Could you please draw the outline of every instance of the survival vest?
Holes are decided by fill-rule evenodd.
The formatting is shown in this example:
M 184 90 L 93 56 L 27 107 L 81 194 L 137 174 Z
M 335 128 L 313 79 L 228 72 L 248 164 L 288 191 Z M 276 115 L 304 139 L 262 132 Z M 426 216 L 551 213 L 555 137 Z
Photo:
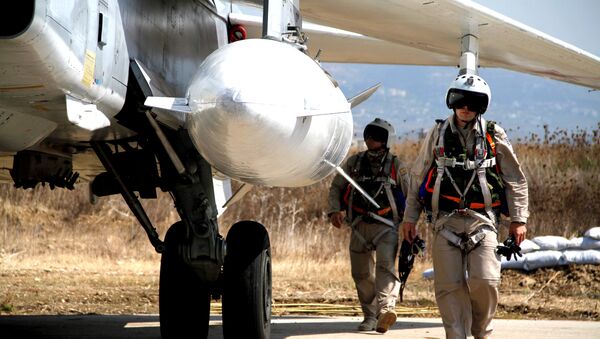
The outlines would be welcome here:
M 436 147 L 434 148 L 435 160 L 426 175 L 420 187 L 419 198 L 428 213 L 442 211 L 449 213 L 458 210 L 467 208 L 482 214 L 490 214 L 498 215 L 499 211 L 507 214 L 504 185 L 500 175 L 502 171 L 496 162 L 495 127 L 495 121 L 486 122 L 482 119 L 480 126 L 486 125 L 485 136 L 480 132 L 476 133 L 476 138 L 473 149 L 468 157 L 466 148 L 462 146 L 458 135 L 453 133 L 447 120 L 437 120 L 440 135 Z M 435 185 L 441 173 L 442 178 L 439 183 L 439 191 L 436 199 Z M 489 201 L 491 213 L 486 209 L 486 196 Z
M 365 220 L 369 220 L 368 214 L 371 212 L 397 223 L 402 219 L 405 206 L 405 198 L 400 186 L 399 188 L 397 184 L 397 170 L 394 164 L 395 156 L 388 151 L 382 159 L 377 174 L 373 174 L 372 167 L 366 152 L 362 152 L 356 157 L 354 162 L 350 167 L 350 176 L 362 188 L 379 204 L 380 208 L 378 209 L 372 204 L 352 185 L 348 184 L 346 188 L 342 193 L 342 207 L 346 209 L 351 221 L 360 215 Z

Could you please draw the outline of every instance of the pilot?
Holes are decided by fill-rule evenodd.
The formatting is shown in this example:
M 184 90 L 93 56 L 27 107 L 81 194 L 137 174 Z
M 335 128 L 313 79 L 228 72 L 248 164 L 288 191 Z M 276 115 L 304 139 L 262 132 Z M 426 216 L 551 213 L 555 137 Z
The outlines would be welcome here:
M 349 157 L 343 165 L 345 172 L 376 201 L 379 207 L 373 204 L 340 174 L 334 178 L 329 192 L 329 208 L 328 215 L 333 226 L 339 229 L 345 222 L 350 225 L 352 232 L 349 246 L 352 276 L 356 287 L 364 318 L 358 327 L 358 331 L 376 331 L 384 334 L 396 321 L 395 305 L 400 286 L 395 268 L 395 260 L 398 248 L 398 227 L 402 219 L 405 202 L 404 197 L 408 186 L 407 169 L 401 165 L 399 160 L 391 151 L 395 138 L 394 127 L 384 119 L 376 118 L 365 127 L 363 135 L 367 150 Z
M 496 251 L 498 243 L 497 237 L 500 213 L 510 217 L 509 235 L 517 245 L 525 239 L 527 219 L 529 215 L 527 182 L 505 131 L 493 121 L 487 121 L 482 118 L 490 103 L 491 92 L 487 83 L 477 75 L 465 74 L 459 76 L 451 83 L 446 96 L 447 107 L 454 111 L 446 120 L 438 120 L 426 136 L 410 174 L 411 179 L 402 228 L 403 238 L 412 241 L 417 234 L 416 224 L 423 209 L 426 213 L 427 219 L 434 232 L 432 247 L 435 295 L 447 338 L 466 338 L 470 333 L 476 338 L 489 338 L 493 329 L 491 323 L 497 308 L 501 268 L 500 256 Z

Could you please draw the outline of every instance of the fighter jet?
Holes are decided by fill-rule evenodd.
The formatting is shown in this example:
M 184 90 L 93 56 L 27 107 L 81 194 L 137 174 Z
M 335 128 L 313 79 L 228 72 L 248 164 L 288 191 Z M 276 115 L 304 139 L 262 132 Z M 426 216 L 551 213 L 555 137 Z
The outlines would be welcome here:
M 479 67 L 500 67 L 559 80 L 595 89 L 600 89 L 600 58 L 467 0 L 346 0 L 262 0 L 247 1 L 225 0 L 25 0 L 11 3 L 11 20 L 0 24 L 0 161 L 6 170 L 0 171 L 0 180 L 27 190 L 41 183 L 68 189 L 88 181 L 92 197 L 121 194 L 161 256 L 159 307 L 162 338 L 207 337 L 211 297 L 222 297 L 224 337 L 268 338 L 270 334 L 271 300 L 271 255 L 267 228 L 254 221 L 241 221 L 232 226 L 225 239 L 220 233 L 217 216 L 255 185 L 290 187 L 310 185 L 336 171 L 350 148 L 353 127 L 351 109 L 374 93 L 376 86 L 348 99 L 335 81 L 321 66 L 321 62 L 340 62 L 459 66 L 458 74 L 477 73 Z M 170 227 L 163 241 L 138 200 L 156 197 L 156 188 L 171 193 L 181 220 Z M 232 10 L 239 2 L 261 9 L 262 17 L 242 14 Z M 231 179 L 244 183 L 236 193 L 231 192 Z

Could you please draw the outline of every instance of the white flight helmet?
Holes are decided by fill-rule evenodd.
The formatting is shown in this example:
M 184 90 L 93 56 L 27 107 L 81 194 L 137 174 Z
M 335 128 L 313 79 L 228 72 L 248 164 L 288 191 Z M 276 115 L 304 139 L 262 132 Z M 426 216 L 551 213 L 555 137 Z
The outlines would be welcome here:
M 477 112 L 479 114 L 485 113 L 491 101 L 491 91 L 489 86 L 483 78 L 473 74 L 464 74 L 459 76 L 451 83 L 447 92 L 446 101 L 447 107 L 451 109 L 461 107 L 468 106 L 470 110 Z
M 376 117 L 373 121 L 366 125 L 363 133 L 363 137 L 366 142 L 368 136 L 372 137 L 375 140 L 385 142 L 386 148 L 391 148 L 394 143 L 396 138 L 395 131 L 393 127 L 390 123 L 385 120 Z

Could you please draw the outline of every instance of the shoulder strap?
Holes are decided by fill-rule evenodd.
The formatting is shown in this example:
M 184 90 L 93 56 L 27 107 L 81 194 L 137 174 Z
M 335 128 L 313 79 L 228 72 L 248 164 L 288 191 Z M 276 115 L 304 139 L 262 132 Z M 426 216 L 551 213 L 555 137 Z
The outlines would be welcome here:
M 495 127 L 496 123 L 497 122 L 489 120 L 491 121 L 487 121 L 486 132 L 486 138 L 491 149 L 493 156 L 496 156 L 496 151 L 495 142 L 496 144 Z
M 387 154 L 386 153 L 386 158 L 385 163 L 383 167 L 383 175 L 387 177 L 387 180 L 391 182 L 394 186 L 395 184 L 396 175 L 394 172 L 395 169 L 393 165 L 395 156 L 389 150 Z
M 361 169 L 361 166 L 363 158 L 366 153 L 367 152 L 360 152 L 356 157 L 354 163 L 352 164 L 351 171 L 351 176 L 355 176 L 359 174 Z
M 444 138 L 445 136 L 446 131 L 449 125 L 449 121 L 450 120 L 447 119 L 443 120 L 436 120 L 437 125 L 438 129 L 438 140 L 435 148 L 434 149 L 434 154 L 436 158 L 439 157 L 443 157 L 445 152 Z

